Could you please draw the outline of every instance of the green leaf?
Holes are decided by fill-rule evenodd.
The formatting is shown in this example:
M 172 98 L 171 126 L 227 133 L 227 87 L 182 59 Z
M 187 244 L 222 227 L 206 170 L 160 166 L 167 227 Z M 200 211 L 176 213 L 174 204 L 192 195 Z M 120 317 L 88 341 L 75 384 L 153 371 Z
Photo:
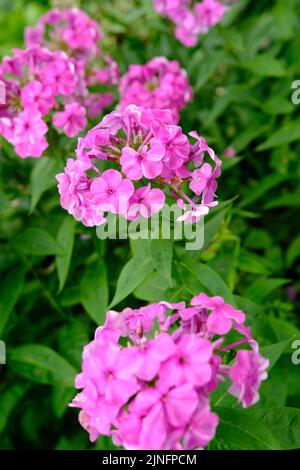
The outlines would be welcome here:
M 192 276 L 197 281 L 199 282 L 199 289 L 192 294 L 197 295 L 200 291 L 201 285 L 205 287 L 211 295 L 217 296 L 216 295 L 224 297 L 225 302 L 235 306 L 235 301 L 233 295 L 225 283 L 219 275 L 208 266 L 204 264 L 198 263 L 191 259 L 185 256 L 180 260 L 180 264 L 183 269 L 182 273 L 181 271 L 183 282 L 186 273 L 189 277 Z
M 136 239 L 130 239 L 130 246 L 133 256 L 138 256 L 142 257 L 144 256 L 149 258 L 150 256 L 150 250 L 151 240 L 145 239 L 140 239 L 134 240 Z
M 194 62 L 193 67 L 197 73 L 197 80 L 194 86 L 195 92 L 199 91 L 203 86 L 209 79 L 220 65 L 228 64 L 234 62 L 234 59 L 226 52 L 221 50 L 219 51 L 215 51 L 214 55 L 209 54 L 201 61 Z
M 269 279 L 259 278 L 247 288 L 245 292 L 245 296 L 251 300 L 259 304 L 259 303 L 273 292 L 289 282 L 289 279 Z
M 59 255 L 63 255 L 63 250 L 53 238 L 45 231 L 39 228 L 29 228 L 23 233 L 18 234 L 13 240 L 15 245 L 18 250 L 27 255 L 40 256 Z
M 152 272 L 137 288 L 134 292 L 134 296 L 139 299 L 148 301 L 149 302 L 158 302 L 162 300 L 168 300 L 166 293 L 169 287 L 169 283 L 162 275 L 157 272 Z
M 300 331 L 295 325 L 288 321 L 280 318 L 270 317 L 268 319 L 269 324 L 274 332 L 275 338 L 279 341 L 284 341 L 286 340 L 292 343 L 291 338 L 300 339 Z M 285 349 L 286 354 L 292 353 L 292 347 Z
M 40 344 L 26 344 L 10 350 L 8 358 L 8 362 L 11 370 L 15 373 L 31 381 L 43 384 L 51 384 L 49 385 L 59 384 L 63 387 L 73 387 L 76 371 L 70 363 L 56 352 L 47 346 Z
M 283 341 L 277 343 L 260 348 L 260 352 L 265 358 L 269 359 L 269 365 L 268 372 L 273 367 L 281 356 L 291 343 L 293 341 L 293 337 Z
M 300 255 L 300 235 L 296 237 L 290 245 L 287 251 L 286 259 L 287 261 L 287 266 L 290 267 L 292 266 L 295 261 Z
M 255 124 L 249 123 L 247 127 L 239 132 L 231 144 L 238 154 L 239 153 L 245 150 L 249 145 L 252 142 L 259 136 L 265 133 L 265 132 L 269 132 L 272 128 L 270 123 L 265 123 L 260 116 L 263 113 L 257 114 L 256 115 Z
M 172 285 L 172 269 L 173 247 L 173 240 L 167 240 L 161 239 L 155 240 L 151 240 L 149 250 L 151 259 L 156 269 L 168 282 L 171 287 Z
M 53 386 L 52 394 L 51 399 L 52 406 L 54 413 L 57 418 L 61 418 L 67 410 L 68 409 L 68 405 L 71 401 L 74 396 L 74 387 L 70 388 L 63 387 L 59 384 Z
M 285 175 L 274 174 L 270 174 L 262 178 L 252 187 L 247 189 L 247 196 L 243 200 L 240 205 L 240 207 L 244 207 L 248 205 L 252 204 L 264 196 L 267 192 L 276 187 L 287 180 L 289 177 Z
M 19 401 L 20 401 L 30 388 L 30 384 L 23 382 L 17 381 L 6 390 L 1 392 L 0 409 L 0 435 L 4 430 L 10 415 L 16 406 Z
M 62 255 L 56 255 L 56 264 L 59 282 L 59 292 L 63 289 L 68 275 L 72 254 L 74 244 L 75 230 L 75 220 L 71 217 L 66 217 L 63 222 L 58 232 L 57 239 L 58 244 L 62 247 L 63 253 Z
M 25 272 L 23 268 L 18 269 L 14 270 L 1 282 L 0 289 L 0 337 L 1 337 L 9 320 L 9 317 L 21 294 L 24 286 L 24 282 Z
M 61 327 L 57 333 L 58 343 L 59 347 L 59 351 L 64 354 L 64 356 L 76 369 L 80 368 L 82 360 L 82 354 L 83 348 L 90 340 L 90 334 L 89 329 L 87 324 L 85 324 L 89 322 L 84 322 L 78 319 L 73 319 L 67 322 Z
M 242 64 L 244 68 L 248 69 L 248 70 L 257 75 L 268 77 L 285 77 L 286 71 L 282 64 L 279 60 L 274 58 L 267 53 L 265 54 L 260 54 L 253 58 Z
M 262 107 L 263 111 L 264 111 L 269 114 L 274 115 L 286 114 L 292 112 L 294 109 L 294 107 L 291 101 L 290 102 L 287 98 L 280 96 L 272 96 L 271 98 L 264 103 Z
M 251 325 L 251 330 L 254 337 L 258 339 L 261 338 L 265 338 L 265 329 L 270 331 L 267 314 L 266 316 L 264 312 L 263 306 L 259 305 L 252 301 L 246 298 L 239 296 L 235 296 L 236 303 L 238 308 L 242 310 L 246 313 L 247 319 L 248 324 Z M 275 342 L 277 339 L 276 335 L 271 337 L 267 339 L 271 342 Z
M 279 443 L 282 450 L 300 449 L 300 410 L 296 408 L 282 407 L 271 407 L 273 408 L 259 409 L 250 414 L 256 419 L 263 423 L 269 430 Z
M 229 157 L 224 157 L 222 160 L 222 175 L 227 171 L 231 169 L 242 161 L 242 157 L 235 157 L 227 158 Z
M 214 121 L 221 115 L 224 113 L 227 108 L 232 102 L 240 99 L 241 92 L 244 87 L 240 85 L 232 85 L 227 88 L 223 89 L 223 93 L 222 96 L 218 96 L 212 108 L 208 114 L 205 120 L 204 124 L 205 128 L 209 128 Z
M 143 280 L 153 272 L 154 268 L 153 262 L 146 256 L 135 255 L 134 257 L 129 260 L 123 268 L 121 272 L 118 280 L 115 294 L 109 308 L 111 308 L 116 305 L 120 302 L 136 289 L 143 281 Z
M 292 193 L 284 194 L 278 197 L 274 198 L 266 203 L 264 207 L 266 209 L 276 209 L 284 207 L 299 207 L 300 205 L 300 192 L 299 191 Z
M 257 147 L 257 150 L 260 151 L 271 149 L 280 146 L 284 144 L 291 143 L 300 140 L 300 119 L 294 120 L 287 124 L 283 126 L 271 134 L 271 136 L 262 144 Z
M 260 257 L 251 253 L 246 252 L 242 252 L 239 257 L 238 262 L 238 267 L 241 271 L 249 273 L 258 274 L 268 275 L 271 271 L 265 266 L 264 262 L 266 261 L 265 258 Z
M 109 294 L 108 289 L 107 275 L 105 262 L 102 258 L 93 263 L 87 267 L 82 279 L 80 286 L 81 303 L 88 314 L 98 325 L 102 324 L 104 321 L 107 308 Z
M 30 211 L 32 212 L 35 208 L 41 197 L 44 192 L 57 184 L 55 176 L 59 171 L 58 165 L 54 159 L 47 157 L 43 157 L 36 163 L 33 169 L 31 176 L 31 198 Z
M 223 209 L 217 212 L 209 218 L 209 220 L 205 223 L 204 230 L 204 242 L 206 247 L 208 246 L 213 239 L 224 220 L 224 219 L 230 208 L 231 207 L 224 207 Z
M 230 408 L 222 407 L 217 406 L 217 413 L 220 419 L 219 425 L 217 429 L 216 438 L 217 443 L 222 445 L 227 450 L 280 450 L 280 444 L 265 425 L 250 415 L 242 411 L 237 410 Z

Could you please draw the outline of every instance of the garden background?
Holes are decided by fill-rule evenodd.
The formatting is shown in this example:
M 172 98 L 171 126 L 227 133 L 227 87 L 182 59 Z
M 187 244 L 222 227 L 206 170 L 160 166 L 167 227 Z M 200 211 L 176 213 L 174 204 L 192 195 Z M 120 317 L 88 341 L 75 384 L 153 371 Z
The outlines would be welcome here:
M 184 252 L 182 243 L 166 244 L 163 248 L 167 254 L 163 266 L 156 251 L 149 241 L 100 241 L 94 230 L 74 221 L 60 206 L 54 175 L 62 170 L 66 158 L 72 156 L 77 139 L 60 138 L 60 146 L 50 145 L 43 159 L 19 159 L 10 145 L 1 140 L 0 171 L 0 339 L 6 341 L 7 365 L 1 369 L 0 396 L 0 449 L 104 449 L 113 447 L 109 439 L 100 437 L 94 445 L 89 444 L 87 435 L 77 423 L 78 411 L 67 407 L 74 394 L 74 374 L 80 370 L 82 347 L 92 338 L 95 327 L 103 322 L 107 306 L 112 302 L 117 310 L 129 305 L 133 307 L 157 300 L 187 300 L 202 290 L 212 295 L 221 295 L 229 302 L 234 302 L 246 312 L 255 337 L 271 361 L 270 377 L 261 387 L 261 401 L 248 410 L 232 406 L 226 394 L 213 400 L 221 419 L 216 437 L 209 447 L 213 449 L 259 449 L 300 447 L 300 364 L 292 363 L 293 341 L 300 338 L 299 296 L 300 292 L 299 272 L 300 246 L 299 224 L 300 128 L 299 105 L 292 103 L 292 82 L 300 78 L 300 2 L 296 0 L 239 0 L 222 22 L 201 38 L 195 48 L 187 49 L 174 38 L 171 25 L 154 11 L 151 0 L 81 1 L 79 6 L 100 22 L 105 35 L 102 48 L 116 59 L 123 74 L 130 64 L 143 63 L 158 55 L 177 60 L 187 71 L 195 97 L 181 113 L 180 123 L 185 131 L 195 129 L 205 137 L 224 162 L 218 190 L 219 204 L 205 220 L 205 248 L 196 252 Z M 67 2 L 0 0 L 0 56 L 8 55 L 14 47 L 23 47 L 24 28 L 35 23 L 51 6 Z M 230 158 L 224 156 L 224 149 L 234 147 L 236 155 Z M 266 427 L 276 440 L 268 439 Z

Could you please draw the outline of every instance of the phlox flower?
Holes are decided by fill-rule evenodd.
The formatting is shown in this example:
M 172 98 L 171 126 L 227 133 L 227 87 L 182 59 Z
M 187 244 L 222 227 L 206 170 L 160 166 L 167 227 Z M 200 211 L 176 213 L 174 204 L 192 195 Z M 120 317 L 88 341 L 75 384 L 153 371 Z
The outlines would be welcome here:
M 171 386 L 174 386 L 189 381 L 196 386 L 202 386 L 206 384 L 211 380 L 212 370 L 209 362 L 212 356 L 212 347 L 210 342 L 192 335 L 184 335 L 179 341 L 177 345 L 176 351 L 171 358 L 166 361 L 162 367 L 160 374 L 160 382 L 166 383 Z
M 155 57 L 147 63 L 143 65 L 130 65 L 128 71 L 121 78 L 119 86 L 120 102 L 121 109 L 125 109 L 130 104 L 138 105 L 146 108 L 163 109 L 171 109 L 174 124 L 179 121 L 179 112 L 192 98 L 192 91 L 185 70 L 181 69 L 178 61 L 169 61 L 164 57 Z
M 87 167 L 93 170 L 89 175 L 90 192 L 86 196 L 84 205 L 94 211 L 121 214 L 129 220 L 134 220 L 141 216 L 147 218 L 160 211 L 166 200 L 166 193 L 170 194 L 185 212 L 181 220 L 193 223 L 208 213 L 209 208 L 217 204 L 215 191 L 217 187 L 216 179 L 220 174 L 221 162 L 202 137 L 195 132 L 190 133 L 190 137 L 197 142 L 192 144 L 179 126 L 172 124 L 172 116 L 170 110 L 144 108 L 134 105 L 129 105 L 123 111 L 119 109 L 108 114 L 93 128 L 84 137 L 79 139 L 76 154 L 77 160 L 87 161 Z M 100 160 L 113 163 L 113 168 L 102 172 L 98 169 Z M 193 199 L 192 201 L 181 189 L 185 181 L 189 181 Z M 192 213 L 186 206 L 187 201 L 192 204 Z M 59 191 L 69 191 L 65 186 L 59 186 Z M 207 154 L 212 164 L 204 163 Z M 58 125 L 56 117 L 53 122 Z M 65 114 L 57 116 L 64 118 Z
M 13 121 L 13 135 L 11 140 L 15 147 L 16 151 L 21 158 L 25 158 L 29 154 L 33 157 L 40 157 L 45 149 L 49 146 L 44 136 L 47 132 L 48 128 L 41 115 L 39 112 L 31 113 L 28 109 L 24 109 Z
M 5 57 L 0 65 L 0 73 L 8 84 L 7 102 L 0 114 L 0 129 L 1 135 L 14 145 L 16 153 L 23 158 L 28 157 L 40 157 L 48 145 L 45 135 L 48 129 L 49 114 L 55 109 L 54 122 L 65 131 L 68 136 L 73 137 L 86 126 L 85 110 L 81 104 L 87 92 L 80 69 L 72 59 L 60 52 L 51 52 L 36 46 L 26 50 L 15 50 L 12 57 Z M 22 133 L 27 130 L 27 136 Z
M 195 2 L 191 0 L 154 0 L 154 7 L 157 12 L 170 20 L 175 24 L 175 36 L 181 43 L 188 47 L 195 47 L 199 35 L 207 33 L 211 28 L 221 21 L 228 7 L 224 5 L 225 1 L 222 2 L 218 0 L 203 0 L 200 2 Z
M 89 116 L 93 119 L 98 117 L 106 106 L 111 105 L 114 100 L 113 94 L 109 91 L 113 85 L 117 85 L 119 78 L 119 67 L 112 57 L 103 54 L 100 47 L 100 42 L 103 37 L 99 23 L 88 16 L 84 11 L 77 8 L 66 8 L 64 9 L 53 9 L 40 18 L 35 26 L 26 28 L 25 33 L 25 39 L 26 47 L 38 46 L 47 48 L 52 51 L 59 51 L 63 50 L 72 60 L 81 71 L 84 77 L 84 86 L 88 88 L 99 85 L 107 87 L 108 91 L 94 93 L 94 92 L 85 93 L 81 102 L 88 110 Z M 52 67 L 48 80 L 55 82 L 56 70 Z M 67 69 L 63 74 L 67 80 Z
M 219 420 L 217 414 L 211 411 L 210 395 L 227 376 L 232 383 L 227 390 L 247 407 L 259 400 L 259 389 L 261 382 L 267 378 L 268 361 L 260 354 L 258 345 L 252 337 L 250 328 L 245 325 L 245 314 L 226 304 L 221 297 L 210 297 L 202 293 L 192 299 L 191 307 L 183 302 L 175 304 L 160 302 L 136 309 L 126 308 L 121 312 L 108 311 L 104 325 L 97 329 L 94 340 L 83 348 L 82 373 L 76 377 L 76 387 L 83 390 L 76 395 L 71 405 L 80 409 L 79 422 L 88 432 L 92 442 L 101 434 L 111 436 L 115 445 L 134 450 L 190 450 L 203 449 L 214 438 Z M 216 332 L 211 330 L 208 320 L 213 315 L 234 319 L 232 327 L 243 339 L 224 347 L 227 331 L 222 333 L 220 338 L 216 339 Z M 223 362 L 224 352 L 229 349 L 238 349 L 235 361 L 229 365 Z
M 164 155 L 164 149 L 162 145 L 161 148 L 160 153 L 150 149 L 149 152 L 146 146 L 145 146 L 140 149 L 139 153 L 131 147 L 124 147 L 122 150 L 122 154 L 120 160 L 122 166 L 122 170 L 126 175 L 129 178 L 133 180 L 139 180 L 143 177 L 150 179 L 155 178 L 160 175 L 163 167 L 162 159 Z
M 223 298 L 219 296 L 211 297 L 203 293 L 199 295 L 194 297 L 191 301 L 191 305 L 199 306 L 212 311 L 207 320 L 207 326 L 208 330 L 214 333 L 219 334 L 227 334 L 232 327 L 233 322 L 239 324 L 243 324 L 245 320 L 245 315 L 242 311 L 238 310 L 230 305 L 225 303 Z
M 83 161 L 68 159 L 65 172 L 57 175 L 58 187 L 60 194 L 60 200 L 61 206 L 69 212 L 76 220 L 80 220 L 84 225 L 89 226 L 99 225 L 103 224 L 105 220 L 102 213 L 98 210 L 90 203 L 88 205 L 87 201 L 92 201 L 92 195 L 90 191 L 90 181 L 84 171 L 90 167 Z
M 149 218 L 152 214 L 158 213 L 163 206 L 165 202 L 165 195 L 162 190 L 157 188 L 151 189 L 150 182 L 147 186 L 138 188 L 131 197 L 129 201 L 129 207 L 127 216 L 129 220 L 134 220 L 141 216 L 145 218 Z
M 181 128 L 179 126 L 171 125 L 161 125 L 159 126 L 155 126 L 153 131 L 154 133 L 154 137 L 151 141 L 151 145 L 158 144 L 162 145 L 164 149 L 163 157 L 163 161 L 165 166 L 167 170 L 175 170 L 183 166 L 185 162 L 187 162 L 189 158 L 190 146 L 187 136 L 184 135 Z
M 46 67 L 41 70 L 40 74 L 40 78 L 45 85 L 49 87 L 53 90 L 53 95 L 61 95 L 66 96 L 70 95 L 74 92 L 76 84 L 75 65 L 66 58 L 59 58 L 52 63 L 51 63 Z
M 38 44 L 51 50 L 66 49 L 68 54 L 78 59 L 87 61 L 91 56 L 99 54 L 99 47 L 98 43 L 102 36 L 100 27 L 96 21 L 92 19 L 82 10 L 75 8 L 69 9 L 52 9 L 39 19 L 36 26 L 26 28 L 25 35 L 26 46 L 30 47 Z
M 203 0 L 202 2 L 196 3 L 194 9 L 197 20 L 200 28 L 204 33 L 221 21 L 226 11 L 226 7 L 221 3 L 217 0 Z
M 32 109 L 36 108 L 42 115 L 46 115 L 54 105 L 54 96 L 53 91 L 51 87 L 37 80 L 34 80 L 22 88 L 21 95 L 21 102 L 22 106 L 26 109 Z
M 64 133 L 69 137 L 75 137 L 79 132 L 85 128 L 87 123 L 86 116 L 86 111 L 84 107 L 78 103 L 71 103 L 66 105 L 64 111 L 55 113 L 53 117 L 53 123 L 55 127 L 59 129 L 63 129 Z
M 238 398 L 239 402 L 242 402 L 243 406 L 246 408 L 255 404 L 259 399 L 259 394 L 258 392 L 262 381 L 266 379 L 268 375 L 266 371 L 269 365 L 269 361 L 256 351 L 240 350 L 237 353 L 236 359 L 234 365 L 230 368 L 229 376 L 232 380 L 232 384 L 228 390 L 230 394 Z
M 183 448 L 189 450 L 197 448 L 202 448 L 206 446 L 212 440 L 215 435 L 216 431 L 219 421 L 218 414 L 211 412 L 210 407 L 209 401 L 207 397 L 204 396 L 200 398 L 198 408 L 194 412 L 190 423 L 184 435 L 183 442 Z
M 134 187 L 132 183 L 129 179 L 123 179 L 121 173 L 114 169 L 110 169 L 102 173 L 102 175 L 94 179 L 91 184 L 91 193 L 92 193 L 94 202 L 102 212 L 109 211 L 113 213 L 126 213 L 128 205 L 128 201 L 134 192 Z

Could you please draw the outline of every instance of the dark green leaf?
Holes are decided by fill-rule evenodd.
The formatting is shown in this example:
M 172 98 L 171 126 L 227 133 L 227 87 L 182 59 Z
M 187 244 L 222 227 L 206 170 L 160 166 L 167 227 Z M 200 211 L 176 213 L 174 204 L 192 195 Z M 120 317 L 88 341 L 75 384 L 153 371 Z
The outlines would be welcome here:
M 225 449 L 238 450 L 280 450 L 280 444 L 263 423 L 242 411 L 236 410 L 231 408 L 217 407 L 217 411 L 220 421 L 217 431 L 216 438 L 217 442 L 223 444 Z
M 269 366 L 268 370 L 270 370 L 275 364 L 284 352 L 290 345 L 293 339 L 294 338 L 288 338 L 290 339 L 286 340 L 267 346 L 265 346 L 260 349 L 260 353 L 269 360 Z
M 263 423 L 269 430 L 279 443 L 281 449 L 285 450 L 296 449 L 300 449 L 300 410 L 295 408 L 281 407 L 272 407 L 274 408 L 258 409 L 250 414 L 256 419 Z
M 288 249 L 287 252 L 286 259 L 287 257 L 287 264 L 289 267 L 293 265 L 294 261 L 300 256 L 300 235 L 293 240 Z
M 143 281 L 143 280 L 153 272 L 154 268 L 153 262 L 146 256 L 135 255 L 134 257 L 129 260 L 123 268 L 121 272 L 118 280 L 115 294 L 109 308 L 111 308 L 116 305 L 120 302 L 136 289 Z
M 47 157 L 43 157 L 37 162 L 33 169 L 31 176 L 31 203 L 30 208 L 31 212 L 33 211 L 40 199 L 40 198 L 44 192 L 57 184 L 55 177 L 59 170 L 56 161 L 52 158 Z
M 28 391 L 30 387 L 30 384 L 21 381 L 17 381 L 6 390 L 1 392 L 0 409 L 0 435 L 4 430 L 10 415 L 18 403 Z
M 235 302 L 234 297 L 225 283 L 219 275 L 208 266 L 204 264 L 195 262 L 195 261 L 185 256 L 180 260 L 180 264 L 184 271 L 182 274 L 184 279 L 185 273 L 193 277 L 199 282 L 199 291 L 194 293 L 194 295 L 200 292 L 200 286 L 202 285 L 208 290 L 210 294 L 216 296 L 216 295 L 224 297 L 225 302 L 229 303 L 235 307 Z
M 2 282 L 0 286 L 0 338 L 4 331 L 8 321 L 10 315 L 22 292 L 24 285 L 24 276 L 25 272 L 23 268 L 21 268 L 12 271 Z
M 29 228 L 23 233 L 18 234 L 14 239 L 14 243 L 19 251 L 27 255 L 39 256 L 58 255 L 63 254 L 63 250 L 53 238 L 45 231 L 41 229 L 37 228 Z
M 74 387 L 70 388 L 68 388 L 64 387 L 60 384 L 53 386 L 52 395 L 51 397 L 52 401 L 52 405 L 54 413 L 57 418 L 61 418 L 67 410 L 68 409 L 68 405 L 72 400 L 75 394 L 74 391 Z
M 172 268 L 173 246 L 173 241 L 171 240 L 157 239 L 159 240 L 151 239 L 149 250 L 151 259 L 156 269 L 168 282 L 171 287 L 172 285 Z
M 274 148 L 284 144 L 290 143 L 296 141 L 300 139 L 300 120 L 295 120 L 283 126 L 271 134 L 271 136 L 262 144 L 256 149 L 261 151 Z
M 289 279 L 267 279 L 262 278 L 258 279 L 247 288 L 244 296 L 257 303 L 261 303 L 264 298 L 268 296 L 273 292 L 289 282 Z
M 244 67 L 253 73 L 259 75 L 266 77 L 281 77 L 285 76 L 286 72 L 280 60 L 274 58 L 267 53 L 265 54 L 261 54 L 249 60 L 243 64 Z
M 59 384 L 63 387 L 73 387 L 74 383 L 74 379 L 76 372 L 69 362 L 49 347 L 41 344 L 26 344 L 10 350 L 9 352 L 8 361 L 10 369 L 15 373 L 31 381 L 43 384 L 51 384 L 49 385 Z
M 59 281 L 59 293 L 63 288 L 65 283 L 68 275 L 72 254 L 74 242 L 75 230 L 75 220 L 71 217 L 66 217 L 61 225 L 57 236 L 57 240 L 58 244 L 62 247 L 63 253 L 62 255 L 56 255 L 56 263 Z
M 81 302 L 86 311 L 93 320 L 99 325 L 104 322 L 106 312 L 108 303 L 108 298 L 109 294 L 108 289 L 107 276 L 105 262 L 102 258 L 96 262 L 89 265 L 86 269 L 80 285 Z

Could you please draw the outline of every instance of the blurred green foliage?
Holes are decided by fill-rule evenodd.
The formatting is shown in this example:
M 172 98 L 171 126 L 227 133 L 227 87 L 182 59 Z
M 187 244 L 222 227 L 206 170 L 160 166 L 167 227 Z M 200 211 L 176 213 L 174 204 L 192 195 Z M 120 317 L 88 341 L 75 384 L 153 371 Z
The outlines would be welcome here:
M 186 49 L 173 38 L 172 26 L 154 12 L 151 0 L 81 1 L 81 7 L 101 22 L 105 35 L 103 50 L 116 58 L 123 73 L 131 63 L 142 63 L 160 54 L 178 60 L 187 71 L 194 91 L 194 100 L 182 113 L 181 124 L 186 131 L 195 129 L 207 139 L 225 162 L 218 190 L 220 204 L 205 220 L 205 248 L 198 252 L 185 252 L 180 242 L 163 248 L 169 254 L 166 266 L 159 257 L 159 250 L 146 241 L 100 241 L 93 230 L 74 222 L 60 207 L 54 176 L 63 167 L 65 159 L 72 154 L 76 142 L 65 139 L 57 146 L 50 146 L 47 157 L 39 161 L 17 158 L 10 146 L 2 142 L 0 166 L 0 337 L 7 345 L 7 366 L 1 370 L 0 394 L 0 449 L 85 449 L 90 447 L 87 436 L 77 423 L 77 411 L 66 407 L 74 394 L 73 382 L 75 373 L 80 369 L 82 347 L 92 338 L 95 327 L 103 321 L 107 305 L 112 302 L 116 309 L 152 301 L 188 299 L 201 290 L 214 295 L 219 294 L 246 311 L 255 336 L 274 365 L 262 388 L 260 402 L 246 412 L 234 406 L 227 395 L 213 397 L 222 422 L 210 449 L 292 448 L 300 446 L 300 367 L 291 363 L 291 338 L 300 338 L 299 298 L 300 288 L 299 276 L 300 242 L 299 233 L 300 207 L 300 131 L 299 106 L 292 103 L 292 82 L 300 78 L 299 56 L 300 38 L 300 4 L 298 0 L 238 0 L 223 22 L 200 39 L 196 48 Z M 47 1 L 0 0 L 0 55 L 9 54 L 13 47 L 22 47 L 24 27 L 35 22 L 50 6 Z M 111 442 L 104 437 L 91 447 L 97 449 L 112 448 Z M 230 159 L 222 155 L 228 146 L 235 148 L 236 156 Z

